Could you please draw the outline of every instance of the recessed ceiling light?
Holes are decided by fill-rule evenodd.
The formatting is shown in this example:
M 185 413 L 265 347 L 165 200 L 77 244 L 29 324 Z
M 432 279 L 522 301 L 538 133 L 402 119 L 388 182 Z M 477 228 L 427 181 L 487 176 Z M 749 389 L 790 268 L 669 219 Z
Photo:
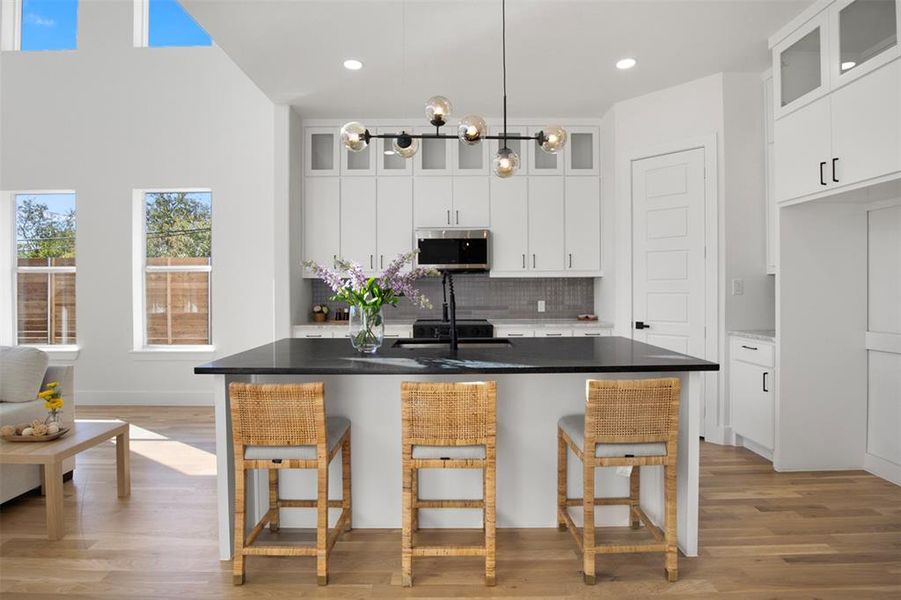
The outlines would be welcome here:
M 616 62 L 616 68 L 621 70 L 625 70 L 630 69 L 636 65 L 637 61 L 633 58 L 624 58 Z
M 346 59 L 343 64 L 346 69 L 351 70 L 359 70 L 363 67 L 363 63 L 356 59 Z
M 856 66 L 856 62 L 852 61 L 841 62 L 841 70 L 844 71 L 851 69 Z

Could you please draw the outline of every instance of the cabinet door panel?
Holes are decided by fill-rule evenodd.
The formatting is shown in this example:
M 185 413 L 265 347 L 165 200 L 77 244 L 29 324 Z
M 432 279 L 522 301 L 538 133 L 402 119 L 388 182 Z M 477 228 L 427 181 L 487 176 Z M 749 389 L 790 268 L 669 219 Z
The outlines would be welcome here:
M 453 226 L 468 227 L 489 227 L 489 181 L 487 177 L 457 177 L 453 183 L 453 210 L 450 221 Z
M 553 154 L 548 153 L 541 149 L 537 141 L 528 141 L 530 162 L 529 171 L 531 175 L 562 175 L 564 171 L 565 154 L 566 150 Z M 529 135 L 535 135 L 542 131 L 542 127 L 529 127 Z
M 773 433 L 774 414 L 773 394 L 774 384 L 773 371 L 740 361 L 732 360 L 730 366 L 733 429 L 736 433 L 772 450 L 774 446 Z M 766 374 L 766 391 L 764 391 L 764 374 Z
M 600 181 L 595 177 L 566 178 L 565 189 L 565 222 L 566 270 L 598 272 L 601 267 L 601 227 L 600 222 L 601 214 Z
M 828 91 L 828 64 L 829 60 L 827 38 L 828 19 L 825 11 L 812 19 L 773 48 L 775 115 L 778 119 L 794 108 L 799 107 L 821 96 Z
M 453 179 L 449 177 L 415 177 L 413 182 L 414 202 L 414 219 L 415 227 L 446 227 L 451 225 Z
M 413 237 L 412 232 L 413 222 L 412 181 L 407 178 L 386 177 L 377 179 L 377 235 L 378 257 L 377 267 L 380 271 L 399 254 L 409 252 L 413 246 Z
M 825 190 L 828 186 L 831 154 L 829 97 L 820 99 L 789 114 L 775 122 L 775 187 L 777 201 L 782 201 Z M 823 179 L 820 178 L 821 162 L 826 163 L 822 168 Z
M 420 148 L 414 157 L 414 175 L 419 176 L 448 176 L 453 174 L 455 166 L 456 149 L 457 139 L 423 138 L 418 140 Z M 416 133 L 430 135 L 435 134 L 435 128 L 420 128 L 416 129 Z
M 562 177 L 530 177 L 528 195 L 529 217 L 529 255 L 527 262 L 529 268 L 534 271 L 563 271 L 565 247 L 564 242 L 564 183 Z
M 832 162 L 827 171 L 830 183 L 837 186 L 855 183 L 901 170 L 901 90 L 901 61 L 895 61 L 854 81 L 831 94 L 832 153 L 829 159 L 836 158 L 834 178 L 839 181 L 833 183 Z
M 360 264 L 369 272 L 375 268 L 376 240 L 376 187 L 374 178 L 351 177 L 342 179 L 341 184 L 341 257 Z
M 491 240 L 491 270 L 495 272 L 526 272 L 527 266 L 528 244 L 527 240 L 528 230 L 528 198 L 527 177 L 514 177 L 507 179 L 492 178 L 490 182 Z
M 335 176 L 339 174 L 340 155 L 339 150 L 339 129 L 332 127 L 306 127 L 304 131 L 305 140 L 304 145 L 305 175 L 310 176 Z
M 314 261 L 319 264 L 331 267 L 334 259 L 339 254 L 340 224 L 340 200 L 339 177 L 311 177 L 304 180 L 304 255 L 306 259 Z M 312 276 L 310 272 L 305 270 L 305 275 Z

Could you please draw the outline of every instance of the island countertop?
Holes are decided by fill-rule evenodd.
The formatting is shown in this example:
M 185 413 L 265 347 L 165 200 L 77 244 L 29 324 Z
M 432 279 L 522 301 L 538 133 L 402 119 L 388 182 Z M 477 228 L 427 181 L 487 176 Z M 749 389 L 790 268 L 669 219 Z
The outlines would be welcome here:
M 613 336 L 596 338 L 517 338 L 509 341 L 510 345 L 492 344 L 488 347 L 461 347 L 455 354 L 447 347 L 396 347 L 398 340 L 388 339 L 375 355 L 357 354 L 347 339 L 308 339 L 286 338 L 195 367 L 195 374 L 246 375 L 377 375 L 438 374 L 597 373 L 718 371 L 718 364 L 622 337 Z

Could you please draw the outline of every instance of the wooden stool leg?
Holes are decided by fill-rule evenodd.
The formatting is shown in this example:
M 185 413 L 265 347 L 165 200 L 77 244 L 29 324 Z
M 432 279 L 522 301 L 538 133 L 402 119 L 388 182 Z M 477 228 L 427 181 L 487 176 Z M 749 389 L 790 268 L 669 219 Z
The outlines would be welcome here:
M 402 524 L 402 586 L 407 587 L 412 586 L 412 505 L 413 501 L 412 488 L 413 471 L 411 465 L 411 458 L 412 446 L 406 444 L 403 449 L 402 464 L 402 491 L 403 501 Z
M 568 490 L 567 473 L 568 449 L 561 430 L 558 427 L 557 438 L 558 442 L 557 469 L 557 520 L 558 530 L 565 531 L 567 527 L 564 515 L 567 509 L 566 503 Z
M 486 467 L 484 471 L 484 499 L 485 539 L 486 553 L 485 558 L 486 586 L 494 586 L 496 582 L 496 504 L 495 500 L 496 494 L 496 450 L 493 442 L 486 445 Z
M 418 469 L 412 467 L 411 472 L 411 529 L 413 533 L 419 530 L 419 509 L 415 506 L 419 499 L 419 486 Z
M 245 532 L 245 479 L 246 473 L 243 467 L 243 461 L 236 458 L 235 463 L 235 530 L 234 535 L 235 545 L 233 561 L 233 581 L 234 585 L 240 585 L 244 583 L 245 575 L 245 557 L 243 552 L 244 548 Z
M 640 521 L 637 510 L 640 505 L 640 466 L 633 466 L 630 476 L 630 525 L 631 529 L 638 529 L 640 526 Z
M 666 572 L 668 581 L 675 582 L 678 578 L 677 518 L 677 480 L 676 476 L 677 470 L 676 464 L 664 466 L 665 476 L 665 524 L 666 558 Z
M 130 458 L 129 435 L 128 430 L 124 433 L 116 436 L 117 470 L 117 485 L 118 497 L 122 498 L 130 496 L 131 487 L 130 480 Z
M 270 532 L 278 532 L 280 524 L 279 521 L 280 516 L 278 506 L 278 491 L 279 469 L 268 469 L 269 489 L 269 507 L 272 512 L 272 516 L 269 525 Z
M 328 518 L 328 464 L 323 452 L 320 451 L 317 482 L 317 524 L 316 545 L 317 567 L 317 583 L 321 586 L 328 585 L 327 558 Z
M 351 436 L 349 431 L 342 446 L 342 483 L 343 487 L 342 496 L 342 504 L 343 510 L 347 512 L 348 517 L 346 522 L 345 531 L 350 531 L 352 528 L 352 489 L 351 466 Z
M 45 498 L 46 511 L 47 534 L 48 540 L 59 540 L 64 536 L 63 501 L 63 491 L 62 466 L 60 461 L 49 462 L 43 466 L 44 476 Z
M 594 487 L 595 469 L 591 462 L 592 451 L 590 455 L 586 455 L 583 460 L 583 569 L 584 582 L 589 585 L 594 585 L 596 581 L 595 574 L 595 531 L 594 508 L 595 492 Z

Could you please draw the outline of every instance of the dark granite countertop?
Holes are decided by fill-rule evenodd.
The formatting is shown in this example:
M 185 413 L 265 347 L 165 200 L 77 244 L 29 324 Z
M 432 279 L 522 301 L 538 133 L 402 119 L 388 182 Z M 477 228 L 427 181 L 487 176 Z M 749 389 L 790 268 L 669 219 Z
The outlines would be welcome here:
M 375 355 L 365 355 L 355 352 L 347 339 L 309 339 L 287 338 L 195 367 L 195 374 L 302 375 L 379 375 L 448 374 L 583 373 L 684 371 L 717 371 L 718 364 L 621 337 L 601 337 L 597 338 L 517 338 L 510 341 L 510 346 L 462 347 L 454 355 L 447 346 L 406 348 L 395 347 L 395 343 L 402 340 L 388 339 Z

